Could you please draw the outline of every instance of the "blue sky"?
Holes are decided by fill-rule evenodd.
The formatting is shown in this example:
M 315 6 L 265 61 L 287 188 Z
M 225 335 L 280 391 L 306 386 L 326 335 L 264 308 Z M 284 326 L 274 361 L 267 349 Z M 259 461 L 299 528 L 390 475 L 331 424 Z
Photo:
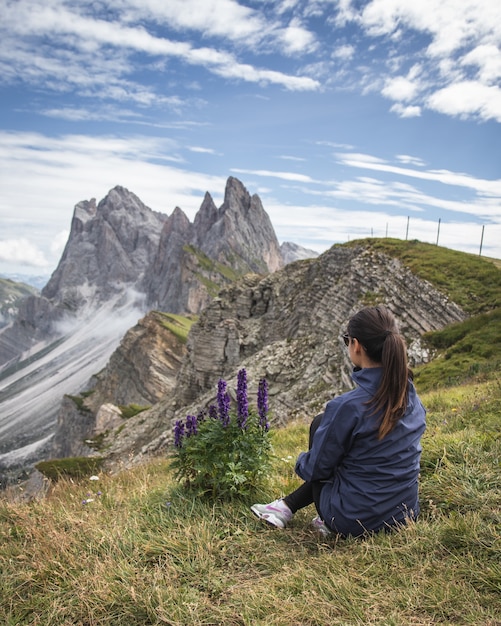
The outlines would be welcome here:
M 55 269 L 68 235 L 75 203 L 95 197 L 99 202 L 114 185 L 124 185 L 152 209 L 169 214 L 179 205 L 192 220 L 208 190 L 219 207 L 228 175 L 237 176 L 252 194 L 258 193 L 281 241 L 292 241 L 320 252 L 336 243 L 373 235 L 423 240 L 478 254 L 483 233 L 482 255 L 501 258 L 501 3 L 484 0 L 191 0 L 0 0 L 0 273 L 49 274 Z

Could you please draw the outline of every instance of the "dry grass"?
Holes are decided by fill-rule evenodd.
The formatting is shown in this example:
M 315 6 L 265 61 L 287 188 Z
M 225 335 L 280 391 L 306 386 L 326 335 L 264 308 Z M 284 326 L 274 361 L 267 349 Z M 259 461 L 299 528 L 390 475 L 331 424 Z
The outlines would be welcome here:
M 340 540 L 318 536 L 308 525 L 314 511 L 301 511 L 286 531 L 272 530 L 252 517 L 248 509 L 250 502 L 235 501 L 228 503 L 196 499 L 172 483 L 168 460 L 162 460 L 113 476 L 100 475 L 100 481 L 63 481 L 55 484 L 47 498 L 30 504 L 0 503 L 0 623 L 7 625 L 187 625 L 318 626 L 333 625 L 422 625 L 439 624 L 501 626 L 501 485 L 499 421 L 499 380 L 486 383 L 430 393 L 424 398 L 429 410 L 429 426 L 425 437 L 421 486 L 423 511 L 420 521 L 393 534 L 370 537 L 364 540 Z M 275 434 L 276 475 L 262 498 L 270 498 L 297 485 L 292 461 L 306 443 L 306 424 L 295 424 Z

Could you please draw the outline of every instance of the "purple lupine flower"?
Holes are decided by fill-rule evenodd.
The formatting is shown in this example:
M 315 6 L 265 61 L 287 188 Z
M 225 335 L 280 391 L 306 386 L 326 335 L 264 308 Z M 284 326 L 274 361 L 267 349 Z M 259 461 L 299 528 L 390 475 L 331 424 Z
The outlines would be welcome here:
M 230 403 L 230 397 L 227 391 L 227 383 L 223 379 L 219 379 L 218 386 L 217 399 L 219 411 L 219 418 L 225 427 L 228 426 L 230 419 L 229 413 Z
M 212 404 L 209 406 L 208 413 L 210 418 L 213 419 L 218 419 L 218 415 L 217 408 L 214 404 Z
M 182 447 L 182 441 L 184 437 L 185 432 L 185 428 L 183 420 L 178 420 L 175 422 L 174 433 L 174 443 L 175 447 L 180 448 Z
M 187 415 L 186 420 L 186 436 L 189 437 L 193 435 L 196 435 L 198 431 L 197 424 L 197 417 L 193 415 Z
M 266 379 L 262 378 L 259 382 L 258 389 L 258 395 L 257 400 L 259 419 L 259 426 L 263 428 L 265 431 L 269 431 L 269 423 L 267 419 L 268 408 L 268 385 Z
M 248 416 L 247 380 L 246 369 L 242 369 L 238 372 L 237 393 L 237 422 L 241 429 L 245 429 Z

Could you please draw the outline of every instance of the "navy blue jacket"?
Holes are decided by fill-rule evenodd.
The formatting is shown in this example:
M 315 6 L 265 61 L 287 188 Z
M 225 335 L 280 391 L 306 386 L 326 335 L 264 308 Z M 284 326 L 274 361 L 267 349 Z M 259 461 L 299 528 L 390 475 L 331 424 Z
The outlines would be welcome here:
M 388 435 L 378 441 L 378 416 L 371 416 L 370 411 L 365 403 L 373 397 L 379 385 L 382 372 L 381 368 L 365 368 L 352 372 L 352 377 L 358 387 L 328 402 L 321 423 L 314 435 L 311 450 L 300 454 L 296 464 L 296 472 L 304 481 L 320 481 L 325 482 L 321 492 L 319 505 L 321 516 L 330 528 L 342 534 L 356 536 L 368 531 L 376 531 L 403 521 L 408 517 L 415 518 L 419 512 L 418 493 L 418 480 L 421 450 L 420 440 L 425 428 L 425 410 L 413 385 L 409 380 L 409 400 L 405 415 Z

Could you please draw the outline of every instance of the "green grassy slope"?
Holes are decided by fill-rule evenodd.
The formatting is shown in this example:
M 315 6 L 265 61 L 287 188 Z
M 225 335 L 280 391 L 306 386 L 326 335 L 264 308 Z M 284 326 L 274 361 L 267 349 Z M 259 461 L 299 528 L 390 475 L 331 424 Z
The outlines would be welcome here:
M 465 322 L 449 326 L 443 330 L 426 334 L 424 339 L 435 352 L 435 357 L 432 363 L 416 369 L 416 383 L 421 391 L 460 383 L 500 369 L 501 365 L 501 269 L 493 260 L 415 241 L 405 241 L 390 239 L 371 239 L 351 242 L 349 246 L 364 244 L 382 253 L 397 257 L 419 277 L 432 283 L 462 307 L 470 316 Z

